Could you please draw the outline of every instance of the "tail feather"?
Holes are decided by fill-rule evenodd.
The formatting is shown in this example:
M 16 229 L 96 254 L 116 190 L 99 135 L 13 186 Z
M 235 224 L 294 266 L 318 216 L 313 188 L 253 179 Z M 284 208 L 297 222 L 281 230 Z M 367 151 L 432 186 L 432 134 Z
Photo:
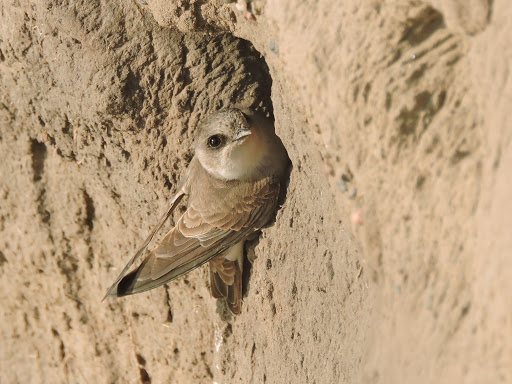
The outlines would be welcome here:
M 243 261 L 243 246 L 241 247 L 234 247 L 224 255 L 218 256 L 210 261 L 210 277 L 211 293 L 214 298 L 221 299 L 225 299 L 232 313 L 236 315 L 241 312 L 242 296 L 242 283 Z M 230 251 L 240 253 L 235 257 L 229 254 Z M 229 259 L 235 258 L 234 261 Z
M 227 302 L 230 309 L 233 314 L 237 315 L 241 313 L 242 291 L 242 271 L 237 269 L 234 278 L 234 283 L 228 286 Z

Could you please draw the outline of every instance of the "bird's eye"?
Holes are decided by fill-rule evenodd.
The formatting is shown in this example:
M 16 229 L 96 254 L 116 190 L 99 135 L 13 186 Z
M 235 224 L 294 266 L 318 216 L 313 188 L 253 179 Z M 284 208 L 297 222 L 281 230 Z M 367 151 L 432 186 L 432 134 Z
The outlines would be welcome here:
M 214 136 L 210 136 L 207 140 L 207 145 L 211 148 L 217 148 L 222 145 L 223 139 L 222 141 L 222 136 L 218 135 L 212 135 Z

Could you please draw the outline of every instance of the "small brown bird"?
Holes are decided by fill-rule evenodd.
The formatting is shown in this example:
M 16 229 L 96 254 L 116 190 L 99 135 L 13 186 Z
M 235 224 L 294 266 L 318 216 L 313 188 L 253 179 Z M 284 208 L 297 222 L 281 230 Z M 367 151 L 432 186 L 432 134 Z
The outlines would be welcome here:
M 245 240 L 264 226 L 272 219 L 277 208 L 279 193 L 290 162 L 286 151 L 281 141 L 275 134 L 272 121 L 255 112 L 236 109 L 229 109 L 209 115 L 201 124 L 194 144 L 195 154 L 172 201 L 171 206 L 148 237 L 141 248 L 125 267 L 105 296 L 119 297 L 150 290 L 183 275 L 207 262 L 210 264 L 211 295 L 216 298 L 225 298 L 233 315 L 241 312 L 242 288 L 243 252 Z M 185 195 L 189 195 L 189 203 L 186 211 L 158 246 L 150 252 L 138 268 L 126 274 L 137 258 L 144 253 L 149 243 Z

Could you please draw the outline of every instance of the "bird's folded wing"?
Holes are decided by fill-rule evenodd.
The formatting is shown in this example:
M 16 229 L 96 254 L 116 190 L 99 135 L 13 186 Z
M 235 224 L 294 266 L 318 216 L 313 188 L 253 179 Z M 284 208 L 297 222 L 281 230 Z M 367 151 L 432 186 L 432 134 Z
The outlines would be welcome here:
M 166 213 L 162 216 L 157 224 L 150 234 L 136 253 L 130 260 L 126 265 L 113 284 L 109 288 L 103 299 L 109 296 L 115 296 L 115 291 L 118 285 L 121 280 L 125 275 L 136 260 L 142 255 L 153 238 L 178 205 L 182 199 L 185 194 L 184 190 L 180 189 L 173 199 L 169 208 Z
M 235 244 L 243 240 L 251 233 L 263 227 L 272 217 L 275 210 L 279 193 L 279 180 L 272 178 L 267 178 L 255 183 L 240 182 L 213 197 L 204 193 L 204 197 L 199 196 L 189 203 L 189 207 L 172 230 L 166 235 L 158 247 L 149 254 L 140 267 L 120 280 L 116 292 L 112 291 L 114 296 L 122 296 L 145 291 L 156 287 L 176 278 L 205 263 Z

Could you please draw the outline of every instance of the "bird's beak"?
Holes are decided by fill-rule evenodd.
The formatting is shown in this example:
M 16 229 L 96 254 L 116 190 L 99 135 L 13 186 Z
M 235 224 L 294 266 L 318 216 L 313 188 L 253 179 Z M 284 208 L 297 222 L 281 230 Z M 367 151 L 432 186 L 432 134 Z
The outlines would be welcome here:
M 241 129 L 243 130 L 238 131 L 234 137 L 234 139 L 232 140 L 236 141 L 240 140 L 250 135 L 251 134 L 251 130 L 249 129 Z

